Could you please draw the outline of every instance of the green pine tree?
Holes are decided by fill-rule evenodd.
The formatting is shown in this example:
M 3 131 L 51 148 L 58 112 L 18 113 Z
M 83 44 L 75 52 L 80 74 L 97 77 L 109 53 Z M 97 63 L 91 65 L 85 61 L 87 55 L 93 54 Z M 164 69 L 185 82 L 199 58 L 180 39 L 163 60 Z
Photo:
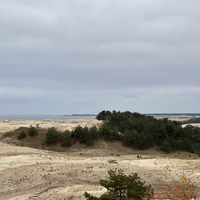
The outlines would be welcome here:
M 107 189 L 107 192 L 103 194 L 99 198 L 89 194 L 86 191 L 84 195 L 87 200 L 127 200 L 125 199 L 134 200 L 141 200 L 145 197 L 147 199 L 151 199 L 149 198 L 153 195 L 154 191 L 151 187 L 151 185 L 146 186 L 144 181 L 143 181 L 138 177 L 137 173 L 132 174 L 128 176 L 125 175 L 122 169 L 116 170 L 118 169 L 112 170 L 112 169 L 108 171 L 109 176 L 108 180 L 100 180 L 100 184 Z

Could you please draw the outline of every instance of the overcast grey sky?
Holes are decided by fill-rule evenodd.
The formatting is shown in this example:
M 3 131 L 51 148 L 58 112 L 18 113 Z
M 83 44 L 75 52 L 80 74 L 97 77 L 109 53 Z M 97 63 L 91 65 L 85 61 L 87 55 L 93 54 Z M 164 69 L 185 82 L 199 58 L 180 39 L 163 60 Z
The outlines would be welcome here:
M 54 114 L 97 113 L 103 110 L 130 111 L 144 113 L 200 112 L 200 0 L 194 0 L 101 0 L 0 0 L 0 114 Z

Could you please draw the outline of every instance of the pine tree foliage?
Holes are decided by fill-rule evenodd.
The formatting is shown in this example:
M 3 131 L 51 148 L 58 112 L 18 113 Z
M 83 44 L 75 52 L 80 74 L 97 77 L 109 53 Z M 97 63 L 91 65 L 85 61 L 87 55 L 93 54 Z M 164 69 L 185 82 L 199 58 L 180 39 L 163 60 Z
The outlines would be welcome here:
M 128 176 L 124 174 L 123 170 L 122 169 L 116 170 L 118 169 L 112 170 L 112 169 L 108 171 L 109 176 L 108 180 L 100 180 L 100 184 L 107 189 L 107 192 L 102 195 L 99 198 L 89 194 L 90 193 L 85 192 L 85 195 L 84 195 L 87 200 L 125 200 L 130 199 L 128 200 L 133 200 L 138 199 L 136 200 L 150 199 L 153 195 L 154 191 L 151 187 L 151 185 L 145 185 L 145 181 L 142 181 L 139 176 L 135 173 Z
M 106 132 L 102 127 L 102 133 L 110 136 L 114 126 L 115 128 L 115 133 L 119 132 L 120 136 L 118 139 L 122 140 L 123 144 L 139 150 L 143 149 L 147 149 L 154 146 L 158 146 L 161 150 L 167 153 L 174 151 L 181 150 L 188 151 L 192 153 L 200 153 L 200 128 L 189 125 L 185 127 L 181 127 L 181 123 L 176 121 L 171 121 L 166 118 L 162 119 L 157 119 L 152 116 L 148 115 L 144 115 L 139 113 L 134 112 L 132 113 L 128 111 L 124 112 L 116 111 L 112 111 L 112 112 L 104 110 L 98 114 L 96 118 L 105 122 L 104 126 L 110 131 Z M 116 138 L 118 137 L 112 137 L 112 138 Z

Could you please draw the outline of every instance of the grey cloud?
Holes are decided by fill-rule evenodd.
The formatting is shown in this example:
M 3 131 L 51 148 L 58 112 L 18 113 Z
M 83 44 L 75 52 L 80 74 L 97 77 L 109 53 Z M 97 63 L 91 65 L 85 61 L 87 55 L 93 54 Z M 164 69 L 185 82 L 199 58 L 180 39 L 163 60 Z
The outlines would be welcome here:
M 147 87 L 150 86 L 156 86 L 159 82 L 159 86 L 193 86 L 200 85 L 199 78 L 199 67 L 171 67 L 167 68 L 151 67 L 138 67 L 128 68 L 124 67 L 118 68 L 87 69 L 83 68 L 75 69 L 77 68 L 68 68 L 56 66 L 45 68 L 41 66 L 41 70 L 38 68 L 23 66 L 24 67 L 18 67 L 13 69 L 8 67 L 7 69 L 2 70 L 0 77 L 1 77 L 1 81 L 16 80 L 15 84 L 25 81 L 29 82 L 33 81 L 37 86 L 37 82 L 48 82 L 54 84 L 54 82 L 61 82 L 66 84 L 70 82 L 76 85 L 85 85 L 88 87 L 92 87 L 96 85 L 100 88 L 106 86 L 109 88 L 130 87 L 139 86 Z
M 169 103 L 168 110 L 177 106 L 185 111 L 186 107 L 182 104 L 193 104 L 192 110 L 197 109 L 196 99 L 200 96 L 198 90 L 200 84 L 199 77 L 200 67 L 199 46 L 200 42 L 199 11 L 200 4 L 198 0 L 190 2 L 183 0 L 144 1 L 136 0 L 119 1 L 103 0 L 92 1 L 48 0 L 41 1 L 21 0 L 17 1 L 11 0 L 1 0 L 0 5 L 0 98 L 0 103 L 5 104 L 13 99 L 27 100 L 27 105 L 37 105 L 46 112 L 55 102 L 64 108 L 65 102 L 70 108 L 74 106 L 82 111 L 81 105 L 87 105 L 91 112 L 102 108 L 113 109 L 117 107 L 121 109 L 137 109 L 132 104 L 138 105 L 138 109 L 145 112 L 143 104 L 149 102 L 146 107 L 148 113 L 148 105 L 157 111 L 167 108 L 162 101 L 167 104 L 166 95 L 175 98 L 168 99 Z M 177 105 L 176 101 L 180 100 L 179 96 L 183 98 L 184 103 Z M 55 105 L 55 110 L 62 112 L 61 107 Z M 156 104 L 153 96 L 157 97 L 160 102 Z M 13 103 L 13 109 L 19 110 Z M 46 96 L 47 102 L 43 101 Z M 31 102 L 31 98 L 36 100 Z

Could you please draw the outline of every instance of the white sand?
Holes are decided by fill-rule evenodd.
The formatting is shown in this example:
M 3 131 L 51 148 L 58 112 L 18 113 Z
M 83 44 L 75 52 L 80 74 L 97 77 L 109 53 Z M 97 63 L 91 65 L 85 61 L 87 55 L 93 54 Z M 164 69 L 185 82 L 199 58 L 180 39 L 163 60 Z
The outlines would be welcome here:
M 96 117 L 91 117 L 89 118 L 78 119 L 62 120 L 6 120 L 0 119 L 0 133 L 4 133 L 10 131 L 12 131 L 20 127 L 30 127 L 31 125 L 35 127 L 38 123 L 40 128 L 49 128 L 54 127 L 61 131 L 70 130 L 79 125 L 83 127 L 87 126 L 89 127 L 94 126 L 98 126 L 102 124 L 102 121 L 99 121 L 94 118 Z

